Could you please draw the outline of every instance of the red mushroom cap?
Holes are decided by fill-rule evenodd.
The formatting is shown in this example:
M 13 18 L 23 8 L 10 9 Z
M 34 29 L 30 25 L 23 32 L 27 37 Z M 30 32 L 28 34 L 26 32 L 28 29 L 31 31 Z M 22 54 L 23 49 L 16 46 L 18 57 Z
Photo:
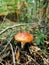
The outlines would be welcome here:
M 25 43 L 33 41 L 33 36 L 27 32 L 22 32 L 18 33 L 18 34 L 14 36 L 14 39 L 20 42 L 24 42 Z

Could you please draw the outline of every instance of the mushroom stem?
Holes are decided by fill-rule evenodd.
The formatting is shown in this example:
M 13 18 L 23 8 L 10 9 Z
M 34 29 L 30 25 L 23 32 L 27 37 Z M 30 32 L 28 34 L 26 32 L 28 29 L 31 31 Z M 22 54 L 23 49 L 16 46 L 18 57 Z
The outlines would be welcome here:
M 21 46 L 22 50 L 25 44 L 22 42 L 21 43 Z

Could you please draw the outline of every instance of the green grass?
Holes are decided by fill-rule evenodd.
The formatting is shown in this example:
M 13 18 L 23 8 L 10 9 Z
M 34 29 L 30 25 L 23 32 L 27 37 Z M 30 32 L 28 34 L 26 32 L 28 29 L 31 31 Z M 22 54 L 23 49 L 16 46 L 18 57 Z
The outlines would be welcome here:
M 11 33 L 16 33 L 20 31 L 27 31 L 28 32 L 32 30 L 30 29 L 29 25 L 25 25 L 27 26 L 23 26 L 19 27 L 20 26 L 16 27 L 15 27 L 11 29 L 9 29 L 2 34 L 0 35 L 0 39 L 5 37 L 9 37 L 9 35 L 13 34 Z M 6 22 L 0 24 L 0 31 L 1 31 L 6 28 L 16 24 L 26 24 L 24 23 L 20 23 L 22 22 L 17 23 L 17 22 L 6 21 Z
M 4 29 L 9 26 L 10 26 L 14 24 L 11 22 L 3 22 L 5 23 L 1 23 L 0 26 L 0 31 Z
M 1 31 L 6 28 L 10 26 L 14 25 L 14 22 L 13 22 L 7 21 L 9 22 L 4 22 L 0 24 L 0 31 Z M 11 32 L 11 30 L 9 33 L 9 29 L 8 31 L 5 31 L 7 32 L 0 35 L 0 39 L 3 38 Z

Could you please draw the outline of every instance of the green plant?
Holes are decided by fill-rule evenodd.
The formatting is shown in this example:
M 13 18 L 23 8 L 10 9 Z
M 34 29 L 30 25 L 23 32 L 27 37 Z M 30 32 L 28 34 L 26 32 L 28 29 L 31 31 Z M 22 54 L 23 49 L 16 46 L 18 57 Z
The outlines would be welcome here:
M 46 36 L 43 32 L 42 34 L 41 31 L 37 30 L 35 36 L 35 41 L 37 45 L 41 45 L 40 44 L 44 45 L 44 38 L 46 38 Z

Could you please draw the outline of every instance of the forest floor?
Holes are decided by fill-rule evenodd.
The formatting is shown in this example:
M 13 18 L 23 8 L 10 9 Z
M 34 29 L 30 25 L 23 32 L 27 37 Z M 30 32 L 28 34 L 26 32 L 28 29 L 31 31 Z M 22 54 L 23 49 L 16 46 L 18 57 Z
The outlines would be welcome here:
M 19 23 L 13 22 L 8 19 L 6 19 L 6 21 L 2 23 L 0 23 L 0 65 L 49 65 L 49 39 L 44 40 L 45 45 L 44 43 L 44 45 L 39 44 L 41 45 L 36 45 L 35 41 L 30 42 L 29 44 L 25 46 L 23 52 L 21 49 L 19 43 L 21 42 L 18 42 L 13 39 L 14 35 L 18 33 L 19 32 L 20 32 L 24 31 L 29 32 L 33 35 L 34 35 L 33 32 L 33 24 L 29 23 Z M 28 48 L 28 46 L 29 46 L 29 47 Z

